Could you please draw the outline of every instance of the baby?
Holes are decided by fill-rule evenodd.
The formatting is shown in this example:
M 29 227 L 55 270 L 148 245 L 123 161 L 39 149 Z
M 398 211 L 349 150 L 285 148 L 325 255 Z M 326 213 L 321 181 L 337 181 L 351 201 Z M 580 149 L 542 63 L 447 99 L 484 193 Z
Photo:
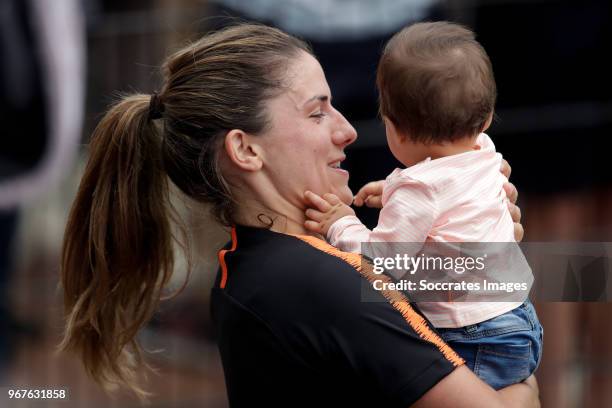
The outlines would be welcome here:
M 385 47 L 378 68 L 377 81 L 380 97 L 380 112 L 385 125 L 388 145 L 392 153 L 407 168 L 394 170 L 385 181 L 369 183 L 355 197 L 354 205 L 376 206 L 378 202 L 382 207 L 377 226 L 372 230 L 367 229 L 355 215 L 354 211 L 331 193 L 321 197 L 311 192 L 304 193 L 312 208 L 307 209 L 305 226 L 312 231 L 325 234 L 330 243 L 344 251 L 361 252 L 361 243 L 470 243 L 514 242 L 514 226 L 509 212 L 503 187 L 506 179 L 499 171 L 502 159 L 490 138 L 484 133 L 491 124 L 496 96 L 496 86 L 489 58 L 472 31 L 462 26 L 446 22 L 414 24 L 397 33 Z M 540 360 L 543 331 L 531 303 L 524 296 L 520 301 L 510 302 L 488 297 L 486 302 L 419 302 L 418 306 L 443 337 L 477 375 L 496 389 L 524 380 L 535 370 Z M 531 271 L 522 257 L 523 266 L 512 267 L 514 281 L 532 282 Z M 394 257 L 391 248 L 386 256 Z

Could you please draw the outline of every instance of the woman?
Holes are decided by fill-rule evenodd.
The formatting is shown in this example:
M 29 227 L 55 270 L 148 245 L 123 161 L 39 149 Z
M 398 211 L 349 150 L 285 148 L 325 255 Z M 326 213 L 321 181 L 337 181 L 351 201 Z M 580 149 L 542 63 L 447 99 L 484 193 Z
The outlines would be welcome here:
M 212 296 L 212 312 L 217 328 L 229 399 L 232 406 L 330 405 L 407 406 L 490 406 L 537 406 L 537 387 L 534 380 L 495 392 L 464 367 L 461 359 L 447 346 L 399 293 L 388 299 L 378 292 L 378 302 L 361 302 L 361 290 L 369 290 L 367 268 L 361 268 L 358 256 L 339 252 L 304 230 L 305 189 L 320 194 L 332 192 L 349 204 L 352 199 L 347 172 L 340 168 L 345 148 L 357 138 L 354 129 L 331 104 L 331 93 L 320 66 L 304 43 L 274 28 L 256 25 L 240 25 L 211 35 L 169 57 L 164 67 L 165 83 L 159 94 L 128 96 L 111 108 L 95 130 L 91 144 L 91 155 L 67 224 L 61 272 L 68 318 L 63 348 L 77 352 L 90 375 L 104 386 L 126 385 L 142 397 L 145 391 L 136 385 L 135 374 L 142 364 L 135 333 L 150 319 L 172 270 L 173 261 L 168 208 L 168 178 L 191 198 L 211 205 L 218 222 L 232 227 L 232 242 L 219 253 L 220 271 Z

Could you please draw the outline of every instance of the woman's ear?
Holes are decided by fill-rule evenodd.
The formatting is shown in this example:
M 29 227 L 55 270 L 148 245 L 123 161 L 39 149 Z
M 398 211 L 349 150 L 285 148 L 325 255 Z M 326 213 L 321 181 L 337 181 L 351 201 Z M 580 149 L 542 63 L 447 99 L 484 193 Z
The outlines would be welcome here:
M 262 168 L 263 163 L 258 144 L 253 143 L 254 136 L 250 135 L 239 129 L 232 129 L 225 135 L 224 146 L 230 162 L 242 169 L 248 171 L 256 171 Z

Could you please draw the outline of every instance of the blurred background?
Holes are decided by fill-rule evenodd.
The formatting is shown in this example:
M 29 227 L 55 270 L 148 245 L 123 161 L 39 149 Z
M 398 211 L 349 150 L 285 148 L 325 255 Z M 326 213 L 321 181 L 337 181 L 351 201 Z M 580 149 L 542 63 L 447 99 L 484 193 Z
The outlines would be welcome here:
M 36 407 L 138 407 L 138 402 L 123 393 L 111 399 L 87 379 L 81 366 L 72 356 L 55 354 L 62 327 L 58 266 L 64 225 L 86 158 L 86 144 L 94 126 L 119 92 L 152 92 L 160 87 L 159 67 L 166 55 L 202 34 L 235 21 L 235 17 L 272 24 L 309 41 L 323 65 L 334 96 L 334 104 L 356 127 L 360 137 L 347 151 L 353 191 L 368 181 L 383 178 L 398 165 L 387 150 L 383 131 L 376 115 L 375 67 L 384 42 L 401 27 L 415 21 L 445 19 L 472 26 L 492 61 L 498 86 L 497 119 L 489 133 L 513 168 L 512 179 L 518 189 L 527 241 L 612 241 L 612 179 L 608 142 L 612 128 L 612 59 L 606 58 L 612 38 L 612 4 L 607 1 L 513 0 L 290 0 L 54 0 L 0 0 L 0 258 L 0 387 L 69 387 L 70 401 L 37 403 Z M 227 241 L 227 233 L 209 221 L 204 210 L 184 209 L 196 247 L 195 266 L 187 288 L 175 299 L 163 302 L 154 320 L 142 331 L 141 340 L 159 373 L 151 375 L 147 388 L 153 391 L 152 407 L 227 407 L 222 370 L 209 318 L 208 295 L 216 270 L 216 251 Z M 535 304 L 545 330 L 543 361 L 537 373 L 543 407 L 612 407 L 612 304 L 599 302 Z M 376 210 L 361 210 L 358 215 L 371 226 L 376 222 Z M 178 288 L 184 280 L 186 264 L 178 264 L 174 283 Z M 0 407 L 27 407 L 28 403 L 0 399 Z

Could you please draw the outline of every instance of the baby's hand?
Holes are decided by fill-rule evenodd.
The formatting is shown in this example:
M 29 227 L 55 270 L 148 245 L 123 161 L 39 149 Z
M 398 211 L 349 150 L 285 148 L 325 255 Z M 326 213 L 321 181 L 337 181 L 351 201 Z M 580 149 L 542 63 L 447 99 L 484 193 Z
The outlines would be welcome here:
M 365 204 L 367 207 L 376 208 L 382 208 L 382 196 L 383 190 L 384 180 L 380 180 L 378 181 L 370 182 L 363 186 L 354 197 L 353 205 L 360 207 Z
M 311 208 L 306 209 L 305 214 L 307 219 L 304 225 L 309 230 L 326 236 L 331 225 L 336 221 L 344 216 L 355 215 L 355 213 L 349 206 L 345 204 L 334 194 L 326 194 L 322 197 L 310 191 L 305 191 L 304 197 Z

